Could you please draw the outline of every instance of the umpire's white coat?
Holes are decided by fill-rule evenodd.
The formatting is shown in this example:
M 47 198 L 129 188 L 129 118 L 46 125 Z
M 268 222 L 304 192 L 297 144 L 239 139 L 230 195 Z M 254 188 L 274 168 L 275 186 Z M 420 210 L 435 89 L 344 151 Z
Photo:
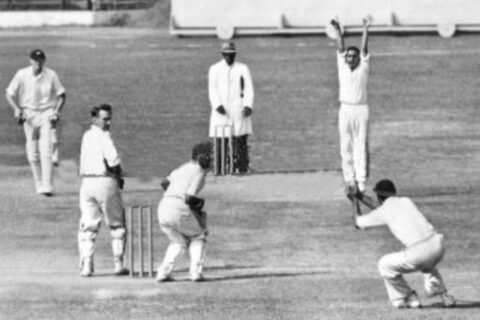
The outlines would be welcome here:
M 234 62 L 230 67 L 223 59 L 210 67 L 208 79 L 209 98 L 212 110 L 211 112 L 209 136 L 214 138 L 215 134 L 215 129 L 217 125 L 233 125 L 234 129 L 233 135 L 238 136 L 253 133 L 251 117 L 244 117 L 242 112 L 244 107 L 247 106 L 253 109 L 254 92 L 252 80 L 248 66 L 239 62 Z M 222 104 L 226 111 L 226 115 L 222 115 L 215 110 Z

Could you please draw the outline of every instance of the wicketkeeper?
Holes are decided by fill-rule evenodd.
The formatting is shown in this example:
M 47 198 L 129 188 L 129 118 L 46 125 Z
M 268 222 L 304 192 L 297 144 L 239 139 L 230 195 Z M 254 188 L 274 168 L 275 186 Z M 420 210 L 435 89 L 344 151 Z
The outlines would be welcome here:
M 355 218 L 356 227 L 361 229 L 383 225 L 387 225 L 394 236 L 405 246 L 404 250 L 385 255 L 379 261 L 378 266 L 380 274 L 384 280 L 389 298 L 393 306 L 397 308 L 421 308 L 421 303 L 415 291 L 411 289 L 405 280 L 403 274 L 419 271 L 423 273 L 425 293 L 427 297 L 440 296 L 445 307 L 453 307 L 456 303 L 454 297 L 448 294 L 446 287 L 440 274 L 436 267 L 443 257 L 445 252 L 444 239 L 443 235 L 438 233 L 416 206 L 410 198 L 397 196 L 396 188 L 392 181 L 386 179 L 378 182 L 373 190 L 376 194 L 379 204 L 369 197 L 357 192 L 356 197 L 363 203 L 373 210 L 368 215 L 360 215 L 359 211 Z
M 162 185 L 164 195 L 158 206 L 158 217 L 161 230 L 166 234 L 170 241 L 164 259 L 157 272 L 157 282 L 172 281 L 171 274 L 176 262 L 188 248 L 190 256 L 190 279 L 195 282 L 204 280 L 202 273 L 206 238 L 208 233 L 206 221 L 206 212 L 203 211 L 204 199 L 198 196 L 204 186 L 207 173 L 210 168 L 212 147 L 210 143 L 204 143 L 193 146 L 191 160 L 173 171 L 170 175 L 163 180 Z

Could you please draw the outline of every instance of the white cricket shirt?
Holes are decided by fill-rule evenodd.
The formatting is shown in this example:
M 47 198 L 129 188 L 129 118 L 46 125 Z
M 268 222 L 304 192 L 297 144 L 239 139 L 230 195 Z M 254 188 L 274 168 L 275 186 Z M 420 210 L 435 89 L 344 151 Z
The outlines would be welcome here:
M 17 72 L 7 88 L 6 93 L 10 96 L 17 97 L 19 106 L 23 108 L 34 110 L 43 110 L 55 107 L 57 101 L 57 97 L 66 92 L 54 70 L 44 67 L 42 71 L 39 75 L 35 76 L 32 67 L 26 67 Z
M 105 159 L 111 168 L 112 167 L 119 165 L 121 160 L 108 131 L 104 131 L 95 125 L 92 125 L 90 129 L 83 136 L 81 145 L 80 164 L 80 175 L 106 175 L 107 171 L 104 161 Z
M 170 183 L 167 189 L 164 194 L 164 197 L 174 196 L 173 197 L 185 199 L 185 193 L 193 196 L 197 196 L 201 189 L 204 187 L 205 183 L 206 171 L 202 169 L 200 165 L 195 162 L 191 161 L 186 163 L 173 171 L 170 174 L 167 178 Z
M 434 231 L 433 227 L 410 199 L 405 197 L 388 197 L 381 206 L 366 215 L 357 217 L 356 222 L 358 227 L 363 228 L 378 226 L 386 224 L 394 236 L 403 244 L 408 247 L 430 236 Z
M 352 71 L 345 60 L 346 52 L 340 54 L 337 50 L 337 61 L 339 81 L 339 102 L 352 105 L 358 105 L 367 104 L 367 88 L 369 73 L 369 53 L 365 56 L 360 55 L 360 61 L 358 66 Z

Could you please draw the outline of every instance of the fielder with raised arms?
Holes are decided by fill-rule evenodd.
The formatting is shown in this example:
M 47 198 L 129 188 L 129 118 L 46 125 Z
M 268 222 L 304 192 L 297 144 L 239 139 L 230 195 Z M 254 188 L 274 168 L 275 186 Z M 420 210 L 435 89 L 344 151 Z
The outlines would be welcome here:
M 339 96 L 340 106 L 338 119 L 338 123 L 340 139 L 340 150 L 342 161 L 342 168 L 347 194 L 365 191 L 365 185 L 368 175 L 368 132 L 369 110 L 367 99 L 367 88 L 369 76 L 368 29 L 372 20 L 370 16 L 363 20 L 363 31 L 361 49 L 352 46 L 345 49 L 344 39 L 338 21 L 332 20 L 331 24 L 335 27 L 338 51 L 337 54 L 337 59 L 339 83 Z

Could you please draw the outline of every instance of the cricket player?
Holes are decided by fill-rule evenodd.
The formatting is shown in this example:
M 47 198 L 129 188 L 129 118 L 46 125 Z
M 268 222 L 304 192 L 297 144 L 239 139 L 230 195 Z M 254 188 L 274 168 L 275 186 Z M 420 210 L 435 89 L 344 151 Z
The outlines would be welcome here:
M 162 263 L 158 269 L 156 278 L 157 282 L 172 281 L 171 273 L 176 262 L 188 248 L 190 256 L 190 279 L 195 282 L 204 280 L 202 272 L 204 260 L 204 254 L 206 238 L 208 233 L 206 221 L 206 213 L 202 210 L 205 200 L 198 195 L 204 186 L 207 173 L 211 164 L 211 151 L 212 147 L 210 143 L 204 143 L 193 146 L 191 160 L 175 170 L 163 180 L 162 185 L 164 192 L 163 197 L 158 206 L 158 218 L 161 230 L 166 234 L 170 241 Z
M 56 152 L 58 145 L 57 137 L 55 129 L 60 119 L 60 113 L 65 103 L 66 96 L 65 91 L 55 71 L 44 66 L 46 61 L 45 53 L 39 49 L 31 51 L 30 58 L 30 66 L 19 70 L 11 81 L 6 90 L 6 99 L 13 110 L 16 122 L 23 125 L 26 139 L 26 151 L 33 175 L 37 194 L 48 196 L 53 196 L 53 165 L 59 161 Z
M 222 43 L 221 52 L 223 59 L 210 67 L 208 77 L 208 86 L 209 98 L 212 110 L 210 120 L 209 137 L 218 139 L 216 154 L 220 157 L 221 142 L 219 137 L 223 134 L 220 132 L 215 133 L 217 126 L 229 125 L 233 127 L 232 135 L 234 164 L 233 165 L 234 172 L 242 174 L 247 172 L 249 168 L 248 139 L 249 135 L 253 134 L 252 125 L 252 111 L 254 99 L 254 92 L 252 80 L 248 66 L 235 60 L 237 51 L 234 42 Z M 229 139 L 225 139 L 224 141 L 226 149 Z M 217 163 L 221 163 L 220 159 L 217 159 Z M 220 172 L 222 168 L 217 168 Z
M 337 60 L 339 83 L 339 98 L 340 104 L 338 125 L 340 138 L 340 152 L 342 160 L 342 169 L 347 193 L 358 192 L 365 192 L 365 185 L 368 175 L 368 131 L 369 109 L 367 98 L 367 88 L 369 76 L 368 29 L 371 23 L 371 18 L 368 17 L 363 20 L 363 31 L 361 49 L 354 47 L 345 48 L 344 39 L 340 27 L 339 22 L 335 20 L 331 22 L 337 33 Z
M 78 236 L 78 242 L 80 258 L 81 276 L 90 277 L 94 271 L 94 263 L 93 258 L 96 238 L 103 217 L 112 237 L 112 247 L 114 262 L 114 275 L 121 275 L 129 274 L 123 263 L 125 249 L 126 233 L 125 217 L 121 192 L 124 182 L 122 175 L 121 161 L 119 155 L 110 135 L 110 130 L 112 118 L 112 107 L 106 103 L 91 108 L 92 126 L 83 136 L 81 144 L 80 165 L 80 173 L 82 180 L 80 189 L 79 202 L 81 213 Z
M 429 297 L 440 296 L 445 307 L 453 307 L 456 303 L 454 297 L 448 294 L 443 280 L 437 268 L 437 264 L 442 260 L 445 250 L 443 235 L 438 233 L 416 206 L 409 198 L 397 196 L 396 188 L 392 181 L 385 179 L 378 182 L 374 189 L 379 203 L 378 207 L 374 200 L 363 194 L 357 194 L 358 199 L 373 210 L 367 215 L 357 215 L 355 219 L 357 228 L 363 229 L 371 227 L 386 225 L 392 233 L 405 247 L 403 251 L 387 254 L 379 260 L 378 267 L 385 284 L 389 298 L 393 306 L 397 308 L 421 308 L 421 303 L 415 291 L 411 289 L 405 280 L 403 274 L 419 271 L 423 273 L 425 294 Z

